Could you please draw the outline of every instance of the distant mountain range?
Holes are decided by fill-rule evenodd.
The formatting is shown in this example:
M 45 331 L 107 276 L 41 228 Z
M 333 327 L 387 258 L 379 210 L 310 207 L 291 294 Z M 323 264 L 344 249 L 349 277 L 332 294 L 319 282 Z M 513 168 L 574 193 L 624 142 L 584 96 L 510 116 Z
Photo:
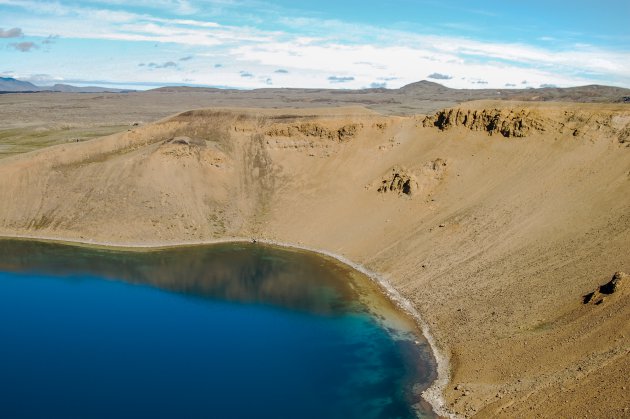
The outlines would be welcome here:
M 167 86 L 140 92 L 144 94 L 165 93 L 198 93 L 210 97 L 215 96 L 215 104 L 234 105 L 240 100 L 249 100 L 252 104 L 272 100 L 283 106 L 294 106 L 298 103 L 309 103 L 317 105 L 362 105 L 378 110 L 384 107 L 388 109 L 397 108 L 398 113 L 425 111 L 433 109 L 439 101 L 442 107 L 473 100 L 489 99 L 495 100 L 549 101 L 588 102 L 599 103 L 630 102 L 630 89 L 610 86 L 593 85 L 565 88 L 548 87 L 542 88 L 510 89 L 453 89 L 434 82 L 424 80 L 406 85 L 398 89 L 375 88 L 367 89 L 320 89 L 298 88 L 266 88 L 249 90 L 183 86 Z M 135 90 L 89 86 L 81 87 L 64 84 L 56 84 L 52 86 L 38 86 L 32 83 L 8 77 L 0 77 L 0 93 L 58 92 L 73 93 L 127 93 Z
M 598 85 L 591 85 L 562 88 L 557 87 L 494 89 L 489 88 L 481 89 L 454 89 L 429 81 L 424 80 L 403 86 L 399 90 L 402 94 L 439 97 L 443 99 L 447 98 L 457 101 L 462 101 L 486 99 L 518 100 L 531 101 L 559 101 L 592 103 L 623 102 L 630 103 L 630 89 L 612 86 Z
M 82 87 L 65 84 L 56 84 L 52 86 L 38 86 L 30 82 L 22 81 L 9 77 L 0 77 L 0 93 L 15 92 L 43 92 L 47 91 L 54 92 L 79 93 L 119 93 L 132 92 L 133 90 L 126 89 L 108 88 L 96 86 L 86 86 Z
M 377 103 L 394 102 L 406 103 L 413 100 L 426 101 L 461 102 L 486 99 L 500 100 L 557 101 L 606 103 L 615 102 L 630 102 L 630 89 L 611 86 L 597 85 L 591 85 L 565 88 L 549 87 L 538 88 L 470 89 L 460 89 L 450 88 L 435 82 L 424 80 L 409 84 L 397 89 L 378 88 L 360 89 L 323 89 L 301 88 L 264 88 L 249 90 L 180 86 L 168 86 L 149 90 L 146 92 L 168 92 L 172 93 L 203 92 L 209 94 L 230 92 L 233 97 L 239 97 L 255 99 L 265 95 L 281 95 L 288 101 L 305 101 L 334 104 L 344 103 L 369 105 Z

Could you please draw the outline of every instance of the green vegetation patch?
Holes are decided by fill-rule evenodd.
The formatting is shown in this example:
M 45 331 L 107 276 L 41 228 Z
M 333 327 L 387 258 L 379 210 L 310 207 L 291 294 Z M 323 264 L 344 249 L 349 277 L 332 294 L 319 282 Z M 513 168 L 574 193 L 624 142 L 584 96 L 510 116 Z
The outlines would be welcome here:
M 128 125 L 114 125 L 110 126 L 84 127 L 67 127 L 50 129 L 29 127 L 24 128 L 0 130 L 0 158 L 3 158 L 44 148 L 60 144 L 84 141 L 99 137 L 113 134 L 128 129 Z

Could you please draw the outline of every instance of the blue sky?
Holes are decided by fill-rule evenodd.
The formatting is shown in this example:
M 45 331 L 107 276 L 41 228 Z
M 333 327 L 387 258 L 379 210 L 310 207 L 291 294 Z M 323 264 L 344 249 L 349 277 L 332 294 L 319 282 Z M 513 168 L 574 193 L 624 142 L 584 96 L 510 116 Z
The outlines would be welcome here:
M 396 88 L 415 81 L 427 79 L 458 88 L 517 88 L 553 85 L 562 87 L 597 83 L 630 87 L 630 0 L 572 1 L 531 0 L 524 2 L 486 0 L 482 2 L 417 0 L 374 1 L 366 0 L 273 1 L 255 0 L 104 0 L 66 1 L 0 0 L 0 75 L 14 77 L 43 85 L 57 83 L 96 84 L 142 88 L 176 84 L 245 88 L 276 87 L 349 88 L 380 87 Z

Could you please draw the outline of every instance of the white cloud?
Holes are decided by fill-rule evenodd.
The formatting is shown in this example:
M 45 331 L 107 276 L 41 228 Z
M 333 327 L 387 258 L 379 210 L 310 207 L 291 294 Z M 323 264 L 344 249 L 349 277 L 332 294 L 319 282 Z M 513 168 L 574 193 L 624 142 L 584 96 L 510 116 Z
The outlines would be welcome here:
M 151 18 L 147 18 L 147 20 L 169 24 L 174 24 L 181 25 L 202 27 L 209 28 L 217 28 L 221 26 L 221 25 L 215 22 L 209 22 L 201 21 L 186 19 L 173 19 Z
M 390 87 L 398 87 L 425 78 L 427 74 L 438 73 L 453 75 L 453 79 L 443 82 L 452 87 L 479 87 L 467 81 L 462 81 L 461 77 L 487 78 L 492 81 L 492 85 L 502 85 L 515 81 L 514 77 L 519 80 L 526 78 L 542 83 L 548 83 L 553 79 L 557 83 L 569 83 L 568 79 L 561 80 L 538 70 L 528 69 L 494 63 L 469 63 L 450 56 L 442 60 L 443 54 L 432 54 L 427 50 L 421 50 L 405 47 L 392 47 L 380 48 L 362 45 L 352 46 L 343 45 L 311 46 L 294 47 L 291 43 L 274 43 L 263 45 L 238 46 L 230 51 L 231 55 L 242 62 L 253 63 L 265 67 L 277 66 L 291 70 L 291 75 L 305 71 L 314 72 L 325 76 L 318 81 L 317 86 L 327 86 L 337 83 L 327 78 L 331 73 L 340 77 L 349 75 L 355 78 L 344 83 L 344 87 L 354 87 L 358 88 L 368 86 L 378 79 L 394 79 Z M 369 58 L 373 65 L 368 66 L 363 63 Z
M 127 2 L 123 0 L 92 0 L 92 7 L 67 5 L 62 2 L 41 2 L 29 0 L 0 0 L 0 4 L 22 8 L 32 13 L 20 25 L 26 33 L 44 38 L 52 33 L 60 35 L 62 39 L 100 39 L 135 42 L 140 41 L 169 45 L 170 56 L 146 57 L 144 61 L 165 62 L 193 53 L 196 58 L 186 63 L 177 77 L 184 77 L 200 84 L 227 85 L 239 87 L 262 87 L 280 69 L 286 70 L 273 85 L 291 87 L 368 87 L 379 81 L 388 83 L 388 87 L 397 87 L 435 75 L 447 75 L 451 78 L 437 77 L 445 86 L 461 88 L 496 88 L 520 83 L 526 79 L 531 86 L 550 84 L 561 86 L 591 83 L 595 80 L 611 84 L 630 85 L 630 53 L 579 45 L 560 51 L 519 43 L 482 42 L 464 38 L 425 35 L 343 22 L 300 17 L 278 17 L 278 27 L 294 28 L 295 32 L 263 30 L 252 27 L 223 25 L 219 22 L 188 18 L 195 7 L 187 1 L 168 0 L 144 1 L 139 2 L 149 8 L 173 9 L 179 16 L 168 18 L 120 10 Z M 127 81 L 173 81 L 166 72 L 149 72 L 148 67 L 138 70 L 136 58 L 128 69 L 121 67 L 117 75 Z M 231 0 L 210 1 L 212 7 L 233 6 Z M 245 67 L 257 77 L 244 77 L 237 72 Z M 232 66 L 231 70 L 214 66 L 218 63 Z M 102 78 L 113 77 L 104 72 Z M 479 84 L 480 79 L 488 84 Z

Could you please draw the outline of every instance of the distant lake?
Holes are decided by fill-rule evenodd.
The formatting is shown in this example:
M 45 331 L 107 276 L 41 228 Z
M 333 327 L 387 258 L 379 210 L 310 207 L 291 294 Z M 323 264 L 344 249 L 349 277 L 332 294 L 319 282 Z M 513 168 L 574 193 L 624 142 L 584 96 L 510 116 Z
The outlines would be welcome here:
M 0 240 L 0 417 L 5 418 L 339 418 L 410 418 L 420 416 L 434 417 L 419 396 L 435 377 L 435 366 L 429 348 L 412 321 L 384 298 L 371 280 L 351 268 L 320 255 L 257 244 L 227 244 L 144 251 L 124 251 L 17 240 Z

